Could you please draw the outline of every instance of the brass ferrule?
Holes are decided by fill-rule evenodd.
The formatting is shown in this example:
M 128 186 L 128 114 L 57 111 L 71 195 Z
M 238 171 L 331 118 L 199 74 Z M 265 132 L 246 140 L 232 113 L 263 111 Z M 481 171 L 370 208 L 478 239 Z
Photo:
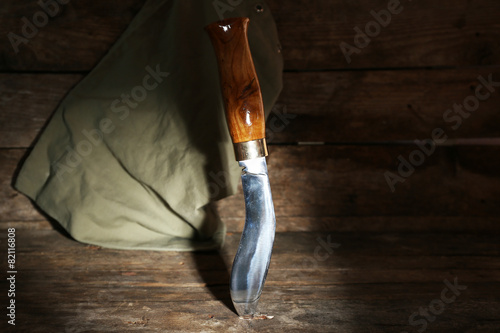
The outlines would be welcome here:
M 259 139 L 246 142 L 234 143 L 234 149 L 237 162 L 238 161 L 248 160 L 260 157 L 264 157 L 268 155 L 267 145 L 264 137 L 263 139 Z

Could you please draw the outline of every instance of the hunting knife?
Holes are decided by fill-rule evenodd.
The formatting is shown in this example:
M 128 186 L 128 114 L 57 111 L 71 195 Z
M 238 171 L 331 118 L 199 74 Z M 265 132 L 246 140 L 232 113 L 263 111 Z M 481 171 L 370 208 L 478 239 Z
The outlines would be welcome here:
M 230 294 L 238 315 L 246 319 L 255 317 L 258 302 L 260 298 L 267 274 L 270 262 L 275 233 L 276 222 L 265 156 L 268 154 L 265 136 L 265 118 L 261 92 L 250 51 L 247 36 L 248 18 L 229 18 L 209 25 L 205 28 L 209 35 L 216 53 L 222 92 L 225 106 L 226 119 L 234 147 L 236 159 L 243 168 L 241 177 L 245 204 L 246 220 L 232 268 L 230 286 Z

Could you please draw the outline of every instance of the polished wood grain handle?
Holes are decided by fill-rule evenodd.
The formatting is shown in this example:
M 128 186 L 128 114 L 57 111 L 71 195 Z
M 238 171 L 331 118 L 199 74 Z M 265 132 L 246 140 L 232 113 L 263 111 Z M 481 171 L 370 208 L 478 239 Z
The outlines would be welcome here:
M 225 20 L 212 23 L 205 28 L 209 35 L 216 53 L 220 77 L 221 87 L 225 105 L 227 122 L 232 140 L 235 145 L 235 150 L 237 159 L 258 157 L 256 155 L 267 155 L 267 149 L 265 145 L 265 117 L 260 87 L 251 55 L 247 36 L 248 18 L 230 18 Z M 247 150 L 263 150 L 259 152 L 237 152 L 242 149 Z

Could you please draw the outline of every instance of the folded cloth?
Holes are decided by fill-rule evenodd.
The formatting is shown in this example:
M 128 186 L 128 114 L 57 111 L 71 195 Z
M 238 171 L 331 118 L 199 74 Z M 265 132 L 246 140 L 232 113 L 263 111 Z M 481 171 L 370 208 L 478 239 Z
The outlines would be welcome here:
M 211 202 L 235 193 L 241 171 L 235 159 L 225 120 L 215 54 L 204 26 L 221 18 L 245 16 L 250 18 L 249 41 L 262 91 L 266 113 L 270 112 L 282 87 L 282 62 L 276 28 L 268 7 L 263 1 L 240 1 L 148 0 L 124 33 L 101 61 L 61 102 L 18 174 L 15 187 L 36 202 L 41 209 L 56 220 L 78 241 L 110 248 L 188 251 L 215 249 L 222 245 L 226 229 L 211 207 Z

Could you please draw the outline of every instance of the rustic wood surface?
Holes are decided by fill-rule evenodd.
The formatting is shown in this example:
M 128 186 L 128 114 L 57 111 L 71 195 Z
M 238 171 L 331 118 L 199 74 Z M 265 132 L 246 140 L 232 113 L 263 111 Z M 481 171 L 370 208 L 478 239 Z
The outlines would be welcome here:
M 277 24 L 287 69 L 302 70 L 317 70 L 355 68 L 434 67 L 498 65 L 500 57 L 500 19 L 500 3 L 496 0 L 448 0 L 437 3 L 433 0 L 401 1 L 402 11 L 396 15 L 392 15 L 389 25 L 381 30 L 360 53 L 352 55 L 352 62 L 348 64 L 339 46 L 342 42 L 354 45 L 355 27 L 364 30 L 367 23 L 374 20 L 370 12 L 387 9 L 388 0 L 362 0 L 354 2 L 345 0 L 323 1 L 295 1 L 269 0 L 269 4 Z M 25 45 L 21 45 L 17 55 L 6 37 L 0 40 L 0 70 L 45 71 L 87 71 L 94 66 L 121 34 L 145 1 L 139 0 L 85 1 L 71 1 L 53 18 Z M 24 15 L 30 19 L 40 8 L 35 1 L 4 0 L 0 9 L 0 36 L 6 36 L 10 31 L 19 34 L 23 25 L 21 19 Z M 77 53 L 79 57 L 66 56 Z
M 464 216 L 497 217 L 500 205 L 500 179 L 496 176 L 500 167 L 500 148 L 496 146 L 458 146 L 438 148 L 406 181 L 395 185 L 395 192 L 392 192 L 384 176 L 387 170 L 397 173 L 397 156 L 402 155 L 407 157 L 417 146 L 272 146 L 269 161 L 269 170 L 275 208 L 278 219 L 299 218 L 350 217 L 457 217 Z M 0 167 L 0 183 L 4 184 L 0 195 L 0 221 L 23 221 L 45 219 L 33 207 L 28 200 L 9 186 L 17 164 L 27 150 L 21 149 L 0 150 L 0 156 L 4 162 Z M 239 193 L 218 203 L 221 216 L 225 219 L 237 218 L 244 219 L 243 197 L 240 189 Z M 477 160 L 489 159 L 487 164 L 478 164 Z M 393 219 L 395 224 L 402 223 Z
M 486 100 L 481 103 L 478 109 L 455 130 L 451 126 L 456 123 L 443 121 L 443 114 L 456 103 L 462 103 L 465 98 L 471 95 L 479 84 L 477 77 L 492 74 L 493 80 L 500 83 L 500 70 L 488 68 L 480 69 L 468 69 L 434 71 L 424 70 L 333 72 L 289 72 L 284 74 L 284 87 L 283 92 L 268 118 L 266 135 L 270 144 L 322 141 L 334 143 L 360 143 L 398 141 L 407 141 L 430 138 L 433 129 L 440 127 L 446 130 L 449 138 L 500 138 L 500 114 L 498 110 L 500 103 L 500 87 Z M 72 87 L 82 79 L 84 75 L 72 74 L 12 74 L 0 74 L 1 109 L 0 118 L 0 147 L 29 147 L 60 101 Z
M 354 46 L 355 26 L 364 31 L 367 23 L 374 20 L 371 11 L 378 12 L 387 8 L 390 1 L 384 0 L 367 0 L 351 1 L 345 0 L 323 1 L 313 1 L 303 0 L 286 2 L 278 0 L 270 0 L 270 5 L 277 23 L 284 52 L 286 68 L 300 70 L 315 70 L 357 68 L 431 67 L 446 67 L 480 65 L 498 65 L 500 57 L 500 46 L 498 42 L 500 31 L 500 2 L 493 0 L 481 0 L 472 2 L 464 0 L 448 0 L 437 2 L 430 0 L 411 1 L 401 0 L 399 8 L 403 8 L 399 14 L 391 16 L 391 22 L 372 38 L 367 46 L 360 49 L 360 54 L 352 54 L 352 62 L 348 64 L 339 46 L 343 41 Z
M 78 243 L 53 230 L 36 230 L 18 229 L 16 233 L 18 274 L 16 285 L 17 325 L 14 331 L 37 332 L 254 332 L 414 332 L 423 326 L 409 323 L 409 317 L 420 308 L 428 308 L 432 301 L 440 299 L 445 279 L 465 287 L 433 322 L 428 322 L 427 332 L 492 332 L 500 326 L 500 271 L 498 238 L 492 234 L 415 232 L 409 233 L 278 233 L 273 258 L 260 308 L 262 312 L 276 317 L 269 320 L 241 321 L 233 312 L 228 292 L 229 266 L 239 239 L 240 233 L 229 233 L 223 252 L 191 253 L 112 250 Z M 1 263 L 5 266 L 5 248 L 1 248 Z M 1 232 L 0 239 L 3 245 L 6 240 L 6 232 Z M 1 278 L 0 287 L 7 288 L 6 279 Z M 320 247 L 328 242 L 330 246 Z
M 227 241 L 220 253 L 190 253 L 111 250 L 75 242 L 22 195 L 11 187 L 17 168 L 61 100 L 103 57 L 140 9 L 146 0 L 70 1 L 16 53 L 7 37 L 9 32 L 20 34 L 24 16 L 30 20 L 40 8 L 36 1 L 3 0 L 0 10 L 0 125 L 0 303 L 6 305 L 6 228 L 17 228 L 17 326 L 8 331 L 21 332 L 353 332 L 497 332 L 500 328 L 500 129 L 499 125 L 500 87 L 495 87 L 491 94 L 456 130 L 443 120 L 443 113 L 476 92 L 479 75 L 500 82 L 500 2 L 496 0 L 401 1 L 402 11 L 391 16 L 391 22 L 347 61 L 340 48 L 342 41 L 354 46 L 355 26 L 363 30 L 374 19 L 370 11 L 387 9 L 389 1 L 347 0 L 288 1 L 268 0 L 279 30 L 285 65 L 283 92 L 266 125 L 270 147 L 269 167 L 277 216 L 276 246 L 261 305 L 262 312 L 276 316 L 270 320 L 242 321 L 234 314 L 228 292 L 229 271 L 244 221 L 242 191 L 215 204 L 228 229 Z M 449 138 L 392 193 L 384 177 L 384 171 L 398 172 L 398 155 L 407 158 L 417 148 L 413 140 L 429 139 L 434 128 L 442 128 Z M 439 303 L 445 280 L 455 280 L 467 287 L 435 317 L 410 316 Z M 320 246 L 329 240 L 335 244 L 330 253 Z M 6 319 L 2 311 L 0 331 L 5 332 Z

